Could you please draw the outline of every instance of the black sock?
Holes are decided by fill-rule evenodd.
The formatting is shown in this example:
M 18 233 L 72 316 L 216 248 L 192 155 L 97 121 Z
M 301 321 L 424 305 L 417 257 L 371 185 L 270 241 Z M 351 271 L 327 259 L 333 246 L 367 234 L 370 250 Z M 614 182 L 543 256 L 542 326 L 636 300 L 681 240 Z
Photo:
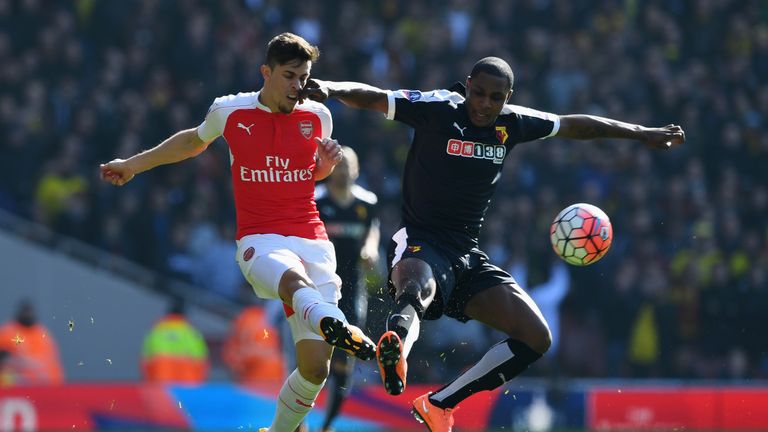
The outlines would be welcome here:
M 432 394 L 429 399 L 436 406 L 442 408 L 453 408 L 465 399 L 475 393 L 486 390 L 493 390 L 520 374 L 542 356 L 523 343 L 517 340 L 508 339 L 495 345 L 474 365 L 451 382 Z
M 329 392 L 329 399 L 323 429 L 329 428 L 335 418 L 337 417 L 343 403 L 350 393 L 353 382 L 351 373 L 335 369 L 332 363 L 330 373 L 332 385 Z M 348 369 L 352 369 L 354 364 L 354 359 L 347 358 Z M 340 353 L 334 352 L 334 356 L 339 355 L 347 355 Z
M 419 310 L 421 307 L 419 300 L 412 296 L 404 293 L 396 302 L 395 308 L 388 321 L 388 329 L 394 331 L 403 341 L 413 326 L 415 321 L 420 318 L 422 314 Z

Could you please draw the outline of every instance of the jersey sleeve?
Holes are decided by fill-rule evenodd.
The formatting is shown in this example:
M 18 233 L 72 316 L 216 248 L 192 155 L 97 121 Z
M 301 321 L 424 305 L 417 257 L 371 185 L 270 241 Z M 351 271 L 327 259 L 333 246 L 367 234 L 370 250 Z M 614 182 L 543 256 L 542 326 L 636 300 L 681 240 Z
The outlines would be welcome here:
M 521 136 L 520 142 L 524 142 L 553 136 L 558 132 L 560 125 L 560 119 L 558 115 L 547 112 L 540 111 L 525 107 L 514 105 L 505 105 L 502 112 L 507 111 L 515 116 L 518 123 Z
M 212 141 L 222 135 L 224 130 L 226 118 L 225 115 L 225 111 L 223 108 L 223 98 L 217 98 L 210 107 L 203 122 L 197 127 L 197 133 L 201 140 L 208 142 Z
M 319 104 L 318 117 L 320 118 L 322 131 L 321 132 L 321 138 L 323 139 L 331 137 L 333 130 L 333 125 L 332 116 L 330 111 L 324 104 Z
M 435 90 L 427 92 L 423 92 L 416 90 L 387 91 L 388 103 L 388 109 L 386 114 L 386 118 L 392 120 L 397 120 L 415 128 L 428 126 L 432 122 L 437 120 L 439 110 L 449 105 L 455 108 L 457 103 L 463 101 L 463 97 L 457 93 L 446 90 Z

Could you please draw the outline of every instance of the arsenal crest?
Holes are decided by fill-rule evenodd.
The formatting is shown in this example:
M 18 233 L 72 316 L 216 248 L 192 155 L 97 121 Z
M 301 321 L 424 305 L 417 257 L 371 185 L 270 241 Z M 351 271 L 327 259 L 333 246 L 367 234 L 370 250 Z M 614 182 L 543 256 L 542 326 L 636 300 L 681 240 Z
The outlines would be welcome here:
M 313 123 L 309 120 L 303 120 L 299 122 L 299 128 L 301 133 L 306 139 L 310 139 L 313 133 Z
M 255 248 L 254 247 L 250 247 L 244 251 L 243 256 L 243 260 L 245 261 L 249 261 L 254 256 L 255 252 Z

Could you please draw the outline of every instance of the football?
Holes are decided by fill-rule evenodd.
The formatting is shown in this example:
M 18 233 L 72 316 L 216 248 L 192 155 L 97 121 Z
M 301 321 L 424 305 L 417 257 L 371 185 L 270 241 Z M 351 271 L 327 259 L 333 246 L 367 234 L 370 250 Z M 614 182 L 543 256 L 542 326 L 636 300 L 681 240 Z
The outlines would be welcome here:
M 612 227 L 608 216 L 599 208 L 593 205 L 584 203 L 578 203 L 569 206 L 562 210 L 555 218 L 551 226 L 551 242 L 556 254 L 572 265 L 585 266 L 596 262 L 602 258 L 611 246 L 612 240 Z

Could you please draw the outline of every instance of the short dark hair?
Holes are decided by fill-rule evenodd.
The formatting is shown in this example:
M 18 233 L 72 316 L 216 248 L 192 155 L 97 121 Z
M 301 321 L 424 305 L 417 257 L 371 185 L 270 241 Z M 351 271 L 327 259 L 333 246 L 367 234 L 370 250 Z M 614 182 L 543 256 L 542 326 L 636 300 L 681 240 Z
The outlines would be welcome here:
M 480 73 L 485 73 L 507 79 L 510 90 L 513 86 L 514 82 L 514 75 L 511 68 L 507 62 L 500 58 L 496 57 L 486 57 L 481 59 L 475 63 L 470 74 L 470 79 L 476 76 Z
M 308 61 L 316 62 L 319 57 L 319 49 L 308 42 L 303 38 L 292 33 L 285 32 L 274 37 L 267 45 L 266 63 L 269 67 L 273 68 L 278 65 L 282 65 L 294 62 L 302 63 Z

